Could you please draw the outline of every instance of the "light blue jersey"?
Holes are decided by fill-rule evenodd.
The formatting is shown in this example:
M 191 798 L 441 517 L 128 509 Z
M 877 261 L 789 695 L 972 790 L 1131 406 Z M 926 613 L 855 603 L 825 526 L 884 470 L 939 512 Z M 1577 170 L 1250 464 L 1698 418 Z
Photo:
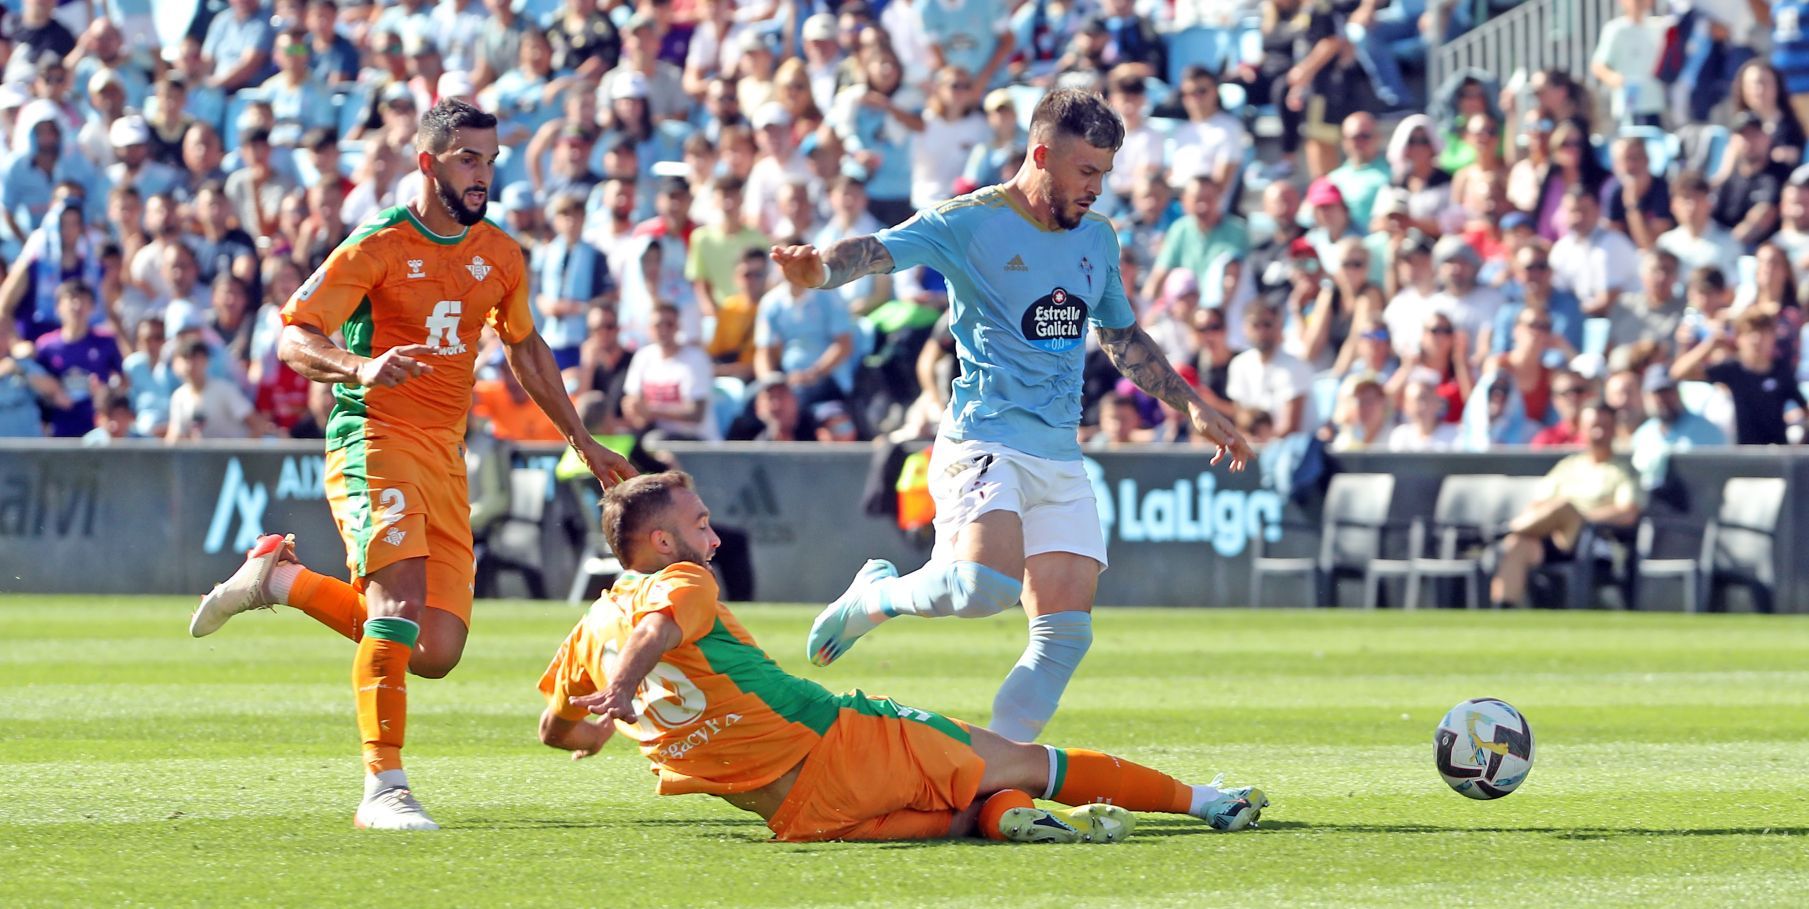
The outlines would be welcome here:
M 899 271 L 923 264 L 947 276 L 952 325 L 961 367 L 941 433 L 949 439 L 994 442 L 1034 456 L 1056 460 L 1079 460 L 1082 456 L 1077 440 L 1086 327 L 1127 328 L 1135 319 L 1123 292 L 1116 232 L 1108 218 L 1089 211 L 1075 230 L 1045 230 L 1021 210 L 1001 186 L 991 186 L 922 211 L 900 226 L 876 233 Z

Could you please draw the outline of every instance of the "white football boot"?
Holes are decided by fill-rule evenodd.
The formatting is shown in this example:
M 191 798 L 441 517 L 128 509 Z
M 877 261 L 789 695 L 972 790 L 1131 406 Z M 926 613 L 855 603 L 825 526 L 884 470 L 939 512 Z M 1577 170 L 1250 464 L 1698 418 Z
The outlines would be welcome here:
M 192 616 L 189 629 L 192 637 L 203 637 L 216 631 L 232 617 L 252 609 L 270 609 L 279 604 L 268 593 L 270 575 L 279 561 L 294 561 L 294 535 L 268 534 L 260 537 L 247 555 L 246 560 L 230 577 L 218 584 L 204 596 Z
M 430 818 L 409 788 L 402 786 L 393 786 L 381 790 L 366 798 L 359 806 L 354 818 L 354 826 L 359 829 L 384 830 L 439 830 L 439 825 Z

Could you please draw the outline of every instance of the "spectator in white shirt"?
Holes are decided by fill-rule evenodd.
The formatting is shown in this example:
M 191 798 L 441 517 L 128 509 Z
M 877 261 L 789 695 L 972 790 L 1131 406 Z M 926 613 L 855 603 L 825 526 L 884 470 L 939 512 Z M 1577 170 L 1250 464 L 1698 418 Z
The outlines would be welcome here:
M 1442 290 L 1431 298 L 1431 308 L 1449 313 L 1456 328 L 1464 333 L 1474 341 L 1484 326 L 1492 326 L 1504 299 L 1499 289 L 1478 284 L 1477 277 L 1481 262 L 1479 254 L 1467 241 L 1457 236 L 1448 236 L 1438 241 L 1434 248 L 1433 260 Z
M 186 339 L 177 351 L 172 364 L 176 375 L 182 382 L 171 395 L 168 426 L 164 440 L 171 444 L 203 438 L 238 439 L 262 434 L 265 422 L 242 392 L 230 382 L 209 378 L 210 354 L 208 343 L 197 336 Z
M 1555 286 L 1576 295 L 1586 317 L 1606 316 L 1623 292 L 1638 292 L 1638 248 L 1623 234 L 1600 224 L 1600 205 L 1596 194 L 1581 186 L 1574 186 L 1567 190 L 1560 205 L 1559 218 L 1569 226 L 1566 232 L 1552 247 L 1550 259 Z
M 1415 369 L 1408 377 L 1403 396 L 1403 423 L 1395 427 L 1388 435 L 1386 449 L 1392 452 L 1434 452 L 1457 450 L 1459 424 L 1443 420 L 1447 403 L 1438 393 L 1438 375 L 1430 369 Z
M 1227 397 L 1240 408 L 1265 412 L 1272 416 L 1275 437 L 1282 437 L 1310 428 L 1313 420 L 1309 397 L 1313 381 L 1311 370 L 1304 362 L 1282 350 L 1282 319 L 1279 313 L 1262 306 L 1252 305 L 1245 315 L 1245 334 L 1252 347 L 1232 359 L 1228 367 Z
M 1162 172 L 1165 166 L 1167 138 L 1147 123 L 1148 98 L 1145 79 L 1137 73 L 1127 73 L 1110 78 L 1108 98 L 1110 105 L 1123 121 L 1125 128 L 1125 142 L 1120 146 L 1113 171 L 1107 176 L 1107 184 L 1113 194 L 1124 202 L 1131 198 L 1138 179 L 1151 171 Z
M 934 89 L 927 100 L 923 116 L 923 128 L 912 145 L 911 160 L 911 203 L 917 209 L 929 208 L 953 196 L 955 183 L 959 179 L 974 149 L 988 141 L 990 130 L 985 118 L 978 109 L 977 83 L 966 70 L 958 66 L 946 66 L 937 72 Z
M 1694 172 L 1686 172 L 1677 177 L 1672 186 L 1672 211 L 1678 226 L 1658 237 L 1658 247 L 1676 256 L 1686 274 L 1704 266 L 1713 266 L 1728 275 L 1736 274 L 1742 249 L 1727 230 L 1713 221 L 1709 185 L 1704 177 Z
M 1190 66 L 1184 73 L 1179 91 L 1188 116 L 1189 125 L 1177 130 L 1170 168 L 1170 183 L 1179 185 L 1200 174 L 1210 175 L 1220 186 L 1230 187 L 1243 162 L 1249 143 L 1247 134 L 1241 121 L 1221 109 L 1218 80 L 1210 71 L 1198 66 Z
M 624 385 L 623 411 L 626 419 L 637 431 L 658 431 L 665 439 L 700 440 L 712 441 L 720 438 L 719 428 L 711 412 L 713 389 L 713 371 L 708 354 L 696 344 L 681 344 L 679 338 L 680 318 L 678 308 L 665 302 L 654 305 L 653 332 L 655 342 L 640 349 L 630 363 Z

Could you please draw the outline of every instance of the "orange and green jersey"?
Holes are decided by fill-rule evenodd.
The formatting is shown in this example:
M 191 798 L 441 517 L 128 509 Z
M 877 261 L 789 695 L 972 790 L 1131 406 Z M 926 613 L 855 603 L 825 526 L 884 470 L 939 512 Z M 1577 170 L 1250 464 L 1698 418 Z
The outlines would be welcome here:
M 625 574 L 588 612 L 563 643 L 538 685 L 554 711 L 569 721 L 585 717 L 586 710 L 570 706 L 568 698 L 590 694 L 604 686 L 637 622 L 654 613 L 666 613 L 682 631 L 682 642 L 666 653 L 637 689 L 635 704 L 640 719 L 632 724 L 617 722 L 618 731 L 635 739 L 658 773 L 660 795 L 744 792 L 767 785 L 798 764 L 832 726 L 851 697 L 833 695 L 819 684 L 787 674 L 765 653 L 718 598 L 718 587 L 707 567 L 682 561 L 651 575 Z
M 281 314 L 285 324 L 311 326 L 328 335 L 341 331 L 347 350 L 371 358 L 397 346 L 426 345 L 433 353 L 425 358 L 434 371 L 391 388 L 338 385 L 326 435 L 329 450 L 361 440 L 398 437 L 438 447 L 456 446 L 464 437 L 482 325 L 489 323 L 507 344 L 520 342 L 534 330 L 525 265 L 519 245 L 496 226 L 483 221 L 450 238 L 433 233 L 402 205 L 383 211 L 342 243 L 286 304 Z

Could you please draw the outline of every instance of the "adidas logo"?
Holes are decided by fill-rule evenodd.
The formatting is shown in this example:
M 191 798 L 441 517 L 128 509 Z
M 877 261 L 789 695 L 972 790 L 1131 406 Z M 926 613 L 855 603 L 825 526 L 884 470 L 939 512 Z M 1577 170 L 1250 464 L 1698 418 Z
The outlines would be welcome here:
M 1005 267 L 1005 271 L 1011 271 L 1026 272 L 1030 270 L 1019 255 L 1014 255 Z

